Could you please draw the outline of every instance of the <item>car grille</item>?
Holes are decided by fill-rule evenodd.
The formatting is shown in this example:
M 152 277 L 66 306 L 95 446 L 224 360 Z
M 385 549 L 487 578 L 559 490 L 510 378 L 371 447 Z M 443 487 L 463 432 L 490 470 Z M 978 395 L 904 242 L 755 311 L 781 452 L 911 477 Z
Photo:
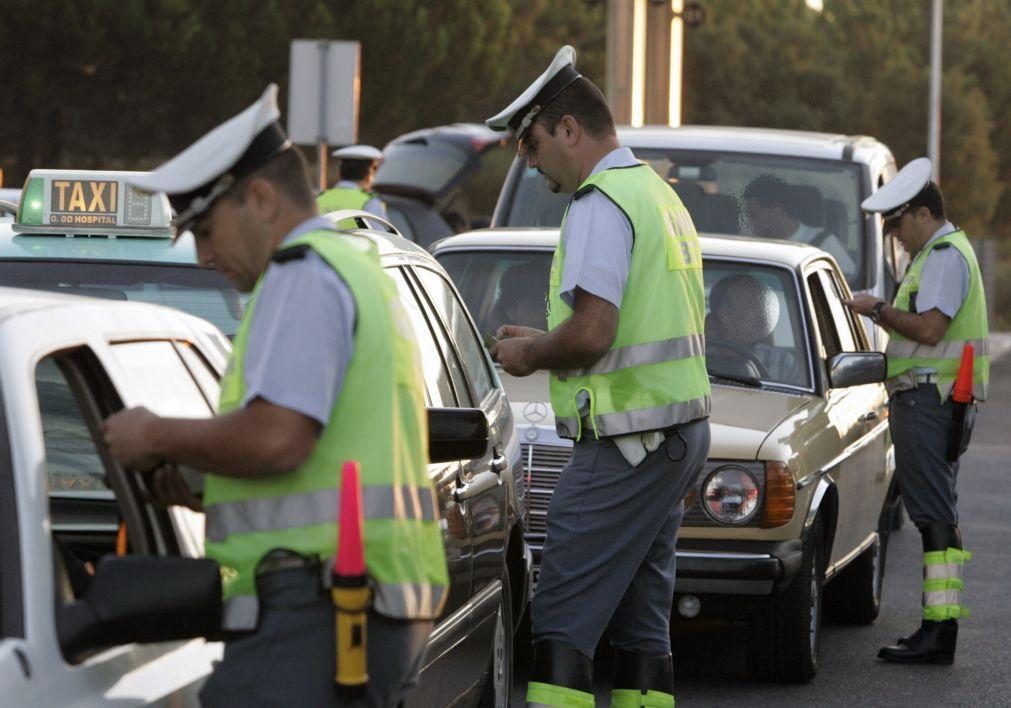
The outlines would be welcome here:
M 527 511 L 525 529 L 531 547 L 539 552 L 546 534 L 546 521 L 548 508 L 552 494 L 559 481 L 560 473 L 571 457 L 571 447 L 536 443 L 523 443 L 521 449 L 527 496 Z M 709 472 L 727 461 L 707 461 L 704 471 L 700 474 L 693 494 L 688 495 L 696 500 L 685 512 L 681 526 L 698 526 L 711 527 L 720 526 L 707 515 L 698 501 L 701 484 Z M 761 518 L 761 508 L 744 527 L 758 526 Z M 764 486 L 764 478 L 759 477 L 759 487 Z

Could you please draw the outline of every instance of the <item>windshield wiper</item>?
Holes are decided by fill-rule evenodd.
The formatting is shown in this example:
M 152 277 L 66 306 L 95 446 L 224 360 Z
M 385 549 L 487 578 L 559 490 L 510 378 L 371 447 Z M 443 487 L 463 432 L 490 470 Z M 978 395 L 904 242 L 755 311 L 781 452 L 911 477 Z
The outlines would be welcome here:
M 752 377 L 736 375 L 731 375 L 710 371 L 708 372 L 710 379 L 714 379 L 732 382 L 754 388 L 762 388 L 762 382 L 756 377 Z

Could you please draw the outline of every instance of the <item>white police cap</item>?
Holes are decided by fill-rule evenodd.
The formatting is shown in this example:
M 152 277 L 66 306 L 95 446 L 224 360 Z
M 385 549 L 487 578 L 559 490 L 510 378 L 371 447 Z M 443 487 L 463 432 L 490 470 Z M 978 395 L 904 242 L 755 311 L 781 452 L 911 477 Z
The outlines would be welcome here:
M 148 192 L 166 192 L 176 213 L 173 225 L 180 231 L 187 229 L 239 180 L 266 164 L 292 145 L 279 122 L 280 114 L 277 104 L 277 86 L 271 83 L 256 102 L 240 113 L 218 126 L 182 152 L 155 170 L 130 181 L 134 186 Z
M 861 203 L 863 211 L 882 213 L 885 220 L 890 220 L 902 215 L 909 207 L 909 203 L 923 191 L 926 186 L 930 183 L 932 174 L 932 163 L 927 157 L 921 157 L 910 162 L 902 168 L 894 178 Z
M 547 70 L 542 74 L 502 112 L 485 121 L 486 125 L 494 130 L 502 130 L 511 129 L 518 139 L 522 138 L 540 111 L 547 107 L 566 88 L 582 76 L 575 70 L 576 52 L 571 46 L 567 45 L 559 50 Z
M 344 147 L 333 151 L 332 156 L 342 160 L 363 160 L 376 161 L 381 160 L 383 156 L 381 151 L 372 146 L 360 144 Z

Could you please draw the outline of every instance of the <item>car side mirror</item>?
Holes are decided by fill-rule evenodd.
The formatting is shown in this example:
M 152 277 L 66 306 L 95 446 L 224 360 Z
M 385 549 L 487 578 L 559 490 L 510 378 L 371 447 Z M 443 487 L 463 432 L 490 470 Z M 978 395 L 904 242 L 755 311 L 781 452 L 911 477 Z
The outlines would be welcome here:
M 880 352 L 842 352 L 831 357 L 828 362 L 829 383 L 832 388 L 841 388 L 882 382 L 886 379 L 887 363 L 885 354 Z
M 487 418 L 482 410 L 470 408 L 428 408 L 429 448 L 430 462 L 435 463 L 472 459 L 484 456 L 488 448 L 489 437 Z
M 75 661 L 88 651 L 122 644 L 147 643 L 215 636 L 221 633 L 222 595 L 220 568 L 217 562 L 208 559 L 144 556 L 107 556 L 102 558 L 82 598 L 57 607 L 57 628 L 60 646 L 68 661 Z

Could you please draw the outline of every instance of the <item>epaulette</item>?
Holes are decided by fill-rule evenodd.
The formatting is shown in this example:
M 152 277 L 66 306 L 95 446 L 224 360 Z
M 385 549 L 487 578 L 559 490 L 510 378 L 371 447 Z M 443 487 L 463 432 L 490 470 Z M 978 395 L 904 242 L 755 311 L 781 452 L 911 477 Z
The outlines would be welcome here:
M 949 242 L 945 242 L 934 247 L 933 250 L 938 251 L 946 249 L 951 247 L 953 245 Z
M 281 249 L 277 251 L 272 255 L 271 260 L 278 263 L 284 263 L 289 261 L 302 259 L 311 248 L 308 244 L 300 244 L 298 245 Z
M 577 200 L 588 194 L 593 191 L 597 187 L 593 184 L 589 184 L 582 187 L 575 192 L 572 197 L 573 200 Z

